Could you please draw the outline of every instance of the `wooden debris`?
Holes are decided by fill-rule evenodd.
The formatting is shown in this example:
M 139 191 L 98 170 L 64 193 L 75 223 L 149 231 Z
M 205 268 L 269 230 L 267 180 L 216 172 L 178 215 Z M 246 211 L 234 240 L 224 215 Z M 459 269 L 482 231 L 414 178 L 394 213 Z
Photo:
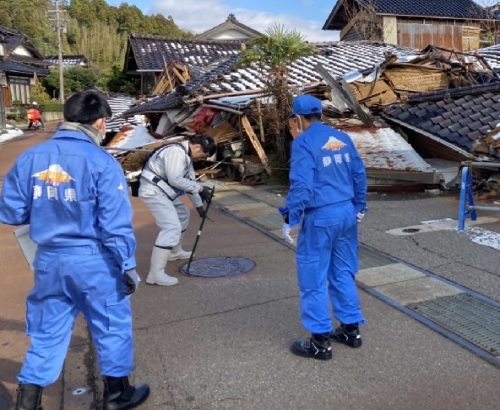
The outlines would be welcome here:
M 261 161 L 265 169 L 270 176 L 272 173 L 269 165 L 267 156 L 258 139 L 252 127 L 251 126 L 247 116 L 243 115 L 241 118 L 242 125 Z
M 160 78 L 155 85 L 151 93 L 152 95 L 156 95 L 169 92 L 173 90 L 178 86 L 188 83 L 191 77 L 188 69 L 185 65 L 175 62 L 170 62 L 165 68 Z

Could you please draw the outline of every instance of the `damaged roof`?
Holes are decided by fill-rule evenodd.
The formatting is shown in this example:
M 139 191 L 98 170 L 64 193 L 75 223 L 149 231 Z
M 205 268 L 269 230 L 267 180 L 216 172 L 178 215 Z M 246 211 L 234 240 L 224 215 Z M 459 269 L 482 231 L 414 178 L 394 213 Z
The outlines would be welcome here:
M 500 43 L 499 45 L 495 45 L 488 47 L 482 48 L 477 50 L 477 53 L 484 58 L 492 69 L 492 70 L 497 71 L 500 69 Z
M 417 53 L 415 49 L 377 42 L 361 41 L 363 42 L 340 42 L 316 44 L 321 51 L 317 54 L 301 58 L 288 67 L 289 71 L 288 76 L 290 85 L 299 87 L 308 84 L 322 82 L 322 77 L 315 69 L 316 65 L 320 64 L 328 70 L 334 77 L 342 75 L 353 70 L 361 70 L 371 68 L 385 59 L 386 53 L 396 53 L 400 55 L 409 55 Z M 140 113 L 160 111 L 182 105 L 184 98 L 191 96 L 209 96 L 214 94 L 257 91 L 265 88 L 264 79 L 265 74 L 255 67 L 238 67 L 239 52 L 228 58 L 221 59 L 210 66 L 204 67 L 204 74 L 198 74 L 196 79 L 174 92 L 156 97 L 128 111 L 124 114 Z
M 380 170 L 385 170 L 390 169 L 394 171 L 419 172 L 433 172 L 433 168 L 420 157 L 414 150 L 409 143 L 404 140 L 401 136 L 392 129 L 387 126 L 382 128 L 361 128 L 357 130 L 353 129 L 343 129 L 352 139 L 356 146 L 364 162 L 367 169 Z
M 472 152 L 476 142 L 482 139 L 500 123 L 500 83 L 493 83 L 457 88 L 410 96 L 408 103 L 403 105 L 396 103 L 384 108 L 384 117 L 389 120 L 393 120 L 403 126 L 412 127 L 428 136 L 433 136 L 447 143 L 466 156 Z
M 119 115 L 128 109 L 133 106 L 135 102 L 133 98 L 127 95 L 123 94 L 116 94 L 114 95 L 107 95 L 106 98 L 109 105 L 113 114 L 112 118 L 106 121 L 107 131 L 112 132 L 118 132 L 124 124 L 143 125 L 145 124 L 146 120 L 143 115 L 136 115 L 132 116 L 126 120 Z

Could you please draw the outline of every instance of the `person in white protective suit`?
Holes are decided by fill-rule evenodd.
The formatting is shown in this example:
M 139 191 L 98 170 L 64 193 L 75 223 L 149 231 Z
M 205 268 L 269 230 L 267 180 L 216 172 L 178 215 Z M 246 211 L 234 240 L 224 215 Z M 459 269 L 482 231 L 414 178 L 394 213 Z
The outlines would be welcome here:
M 87 322 L 95 348 L 99 367 L 104 383 L 103 410 L 131 409 L 146 401 L 150 388 L 146 384 L 136 387 L 129 384 L 129 375 L 134 366 L 134 353 L 130 296 L 135 290 L 138 283 L 135 255 L 136 244 L 132 223 L 132 212 L 122 168 L 116 160 L 99 146 L 106 132 L 106 119 L 111 117 L 112 112 L 104 96 L 95 91 L 85 91 L 71 96 L 64 105 L 65 122 L 61 123 L 51 139 L 33 147 L 21 154 L 5 178 L 0 198 L 0 222 L 12 225 L 30 224 L 30 237 L 38 245 L 34 263 L 34 286 L 27 298 L 27 332 L 31 339 L 18 379 L 17 410 L 41 410 L 42 389 L 58 379 L 63 366 L 76 317 L 82 312 Z
M 211 189 L 196 182 L 193 161 L 203 160 L 213 155 L 216 150 L 216 145 L 212 137 L 205 135 L 193 137 L 186 141 L 169 144 L 154 152 L 145 165 L 141 175 L 139 196 L 152 213 L 160 230 L 155 242 L 151 257 L 150 268 L 146 281 L 149 284 L 164 286 L 170 286 L 178 283 L 178 278 L 169 275 L 165 272 L 168 260 L 188 259 L 192 253 L 182 249 L 182 241 L 189 222 L 190 211 L 179 197 L 184 193 L 188 194 L 200 217 L 204 217 L 205 209 L 202 202 L 209 203 Z

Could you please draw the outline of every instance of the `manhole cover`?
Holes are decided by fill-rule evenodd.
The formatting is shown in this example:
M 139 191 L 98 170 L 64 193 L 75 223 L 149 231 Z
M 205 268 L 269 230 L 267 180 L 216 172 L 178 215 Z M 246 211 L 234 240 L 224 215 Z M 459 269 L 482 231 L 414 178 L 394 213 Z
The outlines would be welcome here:
M 406 228 L 402 229 L 402 232 L 407 233 L 415 233 L 420 232 L 420 229 L 418 228 Z
M 187 275 L 201 277 L 216 277 L 233 276 L 251 271 L 255 266 L 254 262 L 246 258 L 228 257 L 214 257 L 212 258 L 206 258 L 192 261 L 189 267 L 189 273 L 187 270 L 188 263 L 184 264 L 179 268 L 181 272 Z

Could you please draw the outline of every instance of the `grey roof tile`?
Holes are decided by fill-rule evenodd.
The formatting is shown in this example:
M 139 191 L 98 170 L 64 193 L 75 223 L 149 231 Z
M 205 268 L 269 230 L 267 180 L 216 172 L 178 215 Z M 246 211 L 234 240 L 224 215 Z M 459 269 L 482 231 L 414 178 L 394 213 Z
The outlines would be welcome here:
M 491 129 L 492 129 L 490 125 L 484 125 L 486 126 L 481 127 L 478 131 L 482 133 L 484 135 L 491 131 Z
M 450 130 L 446 128 L 444 128 L 440 129 L 437 133 L 437 135 L 441 136 L 442 137 L 449 137 L 450 135 Z
M 412 126 L 429 132 L 461 149 L 472 150 L 474 141 L 482 138 L 500 123 L 500 99 L 493 97 L 500 96 L 500 82 L 453 89 L 449 89 L 444 92 L 436 92 L 410 96 L 409 102 L 399 108 L 407 112 L 413 111 L 418 113 L 422 107 L 422 103 L 425 99 L 430 104 L 424 108 L 429 112 L 421 117 L 413 115 L 404 122 Z M 384 108 L 384 116 L 390 120 L 391 116 Z M 457 100 L 461 100 L 462 105 L 457 105 Z M 399 111 L 399 118 L 404 114 Z M 446 105 L 443 102 L 446 95 Z M 424 118 L 431 118 L 425 121 Z
M 378 14 L 386 14 L 402 16 L 437 16 L 441 18 L 449 17 L 450 18 L 487 18 L 486 11 L 472 0 L 457 0 L 445 2 L 441 0 L 432 0 L 414 1 L 404 0 L 373 0 L 369 1 L 363 0 L 356 0 L 361 4 L 369 4 L 373 6 Z
M 378 42 L 364 42 L 341 42 L 316 44 L 320 53 L 301 58 L 289 66 L 289 83 L 293 85 L 302 86 L 309 83 L 322 82 L 322 76 L 315 70 L 316 64 L 322 64 L 332 76 L 337 77 L 353 70 L 361 71 L 372 68 L 385 60 L 387 53 L 402 55 L 414 54 L 415 50 L 405 47 L 390 45 Z M 220 42 L 212 41 L 201 43 L 211 45 L 201 49 L 205 60 L 203 64 L 211 63 L 202 67 L 209 74 L 197 79 L 194 85 L 191 81 L 186 87 L 188 94 L 196 93 L 197 96 L 208 96 L 212 94 L 242 90 L 256 90 L 264 88 L 266 72 L 262 72 L 256 67 L 238 67 L 236 63 L 239 59 L 240 51 L 240 42 Z M 134 56 L 141 43 L 140 51 L 143 55 L 135 58 L 149 70 L 160 71 L 164 68 L 164 63 L 160 52 L 152 46 L 152 42 L 163 51 L 172 53 L 167 60 L 177 58 L 176 56 L 198 52 L 195 40 L 161 38 L 134 35 L 128 38 L 134 49 Z M 126 112 L 126 114 L 139 112 L 162 111 L 168 108 L 172 108 L 171 103 L 175 100 L 164 97 L 154 99 L 154 104 L 151 108 L 147 102 Z M 185 54 L 180 53 L 183 47 L 187 48 Z M 178 104 L 182 104 L 182 100 L 177 99 Z M 162 106 L 162 102 L 169 104 Z
M 453 124 L 449 126 L 448 127 L 450 131 L 454 132 L 464 127 L 459 123 L 457 122 L 453 122 Z
M 448 127 L 455 123 L 449 119 L 448 119 L 446 120 L 445 120 L 439 124 L 442 128 Z
M 429 120 L 428 121 L 421 123 L 420 126 L 422 129 L 426 129 L 430 128 L 435 124 L 433 123 Z
M 477 112 L 469 116 L 470 119 L 474 121 L 479 120 L 485 116 L 485 114 L 481 112 Z
M 471 109 L 466 109 L 468 110 L 461 110 L 463 111 L 459 114 L 463 117 L 468 117 L 474 113 L 475 112 Z

